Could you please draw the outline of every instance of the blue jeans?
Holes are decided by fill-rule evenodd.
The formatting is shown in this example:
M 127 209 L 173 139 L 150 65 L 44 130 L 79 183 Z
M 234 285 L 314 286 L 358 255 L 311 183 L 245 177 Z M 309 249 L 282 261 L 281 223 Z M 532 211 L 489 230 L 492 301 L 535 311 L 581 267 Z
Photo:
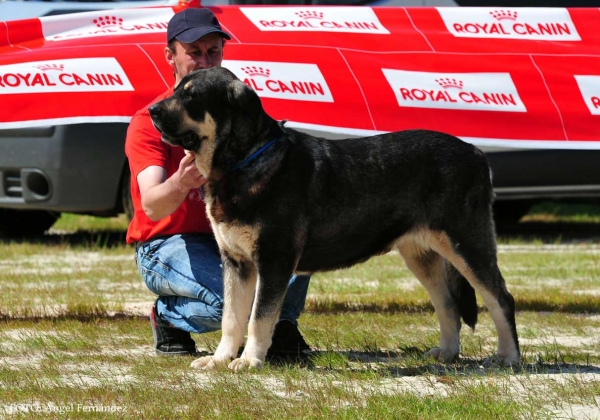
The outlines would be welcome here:
M 138 245 L 136 249 L 136 261 L 142 277 L 149 289 L 159 296 L 156 304 L 159 317 L 182 330 L 197 333 L 204 333 L 220 329 L 223 309 L 223 284 L 221 260 L 217 244 L 212 235 L 182 234 L 155 238 Z M 279 318 L 296 322 L 304 307 L 310 276 L 293 275 L 290 280 L 281 313 Z

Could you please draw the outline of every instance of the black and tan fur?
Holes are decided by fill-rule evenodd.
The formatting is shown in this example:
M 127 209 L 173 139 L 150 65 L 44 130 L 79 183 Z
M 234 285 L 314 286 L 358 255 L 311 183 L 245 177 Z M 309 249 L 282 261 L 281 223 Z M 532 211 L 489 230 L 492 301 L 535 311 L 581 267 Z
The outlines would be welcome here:
M 518 364 L 520 357 L 515 321 L 515 305 L 498 267 L 492 209 L 493 194 L 488 163 L 484 154 L 475 147 L 447 134 L 422 130 L 411 130 L 365 138 L 332 141 L 313 137 L 284 127 L 265 113 L 256 93 L 223 67 L 193 72 L 184 78 L 173 95 L 149 108 L 152 119 L 166 142 L 193 151 L 199 171 L 208 181 L 204 188 L 207 212 L 222 255 L 225 292 L 222 339 L 214 355 L 196 360 L 191 366 L 210 369 L 227 364 L 234 370 L 261 366 L 265 358 L 290 276 L 295 272 L 309 273 L 352 266 L 373 256 L 397 249 L 410 269 L 429 292 L 441 329 L 440 345 L 426 354 L 446 363 L 455 359 L 460 352 L 459 333 L 462 320 L 473 328 L 477 320 L 475 290 L 480 294 L 490 312 L 498 333 L 496 360 L 505 365 Z M 272 139 L 275 143 L 246 165 L 230 170 Z M 243 341 L 248 318 L 248 338 L 241 358 L 235 358 Z

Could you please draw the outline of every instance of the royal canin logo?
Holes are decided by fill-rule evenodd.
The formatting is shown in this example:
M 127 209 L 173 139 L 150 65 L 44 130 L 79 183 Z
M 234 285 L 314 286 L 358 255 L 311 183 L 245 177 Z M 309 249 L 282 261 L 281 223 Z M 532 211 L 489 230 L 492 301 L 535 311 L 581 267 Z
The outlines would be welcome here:
M 518 10 L 509 9 L 473 8 L 469 9 L 459 8 L 437 8 L 449 32 L 457 37 L 522 39 L 539 40 L 552 40 L 556 41 L 567 40 L 580 40 L 580 37 L 567 9 L 561 8 L 544 9 L 526 8 Z
M 517 11 L 505 10 L 495 10 L 490 12 L 490 15 L 495 19 L 499 21 L 506 20 L 510 20 L 514 21 L 516 20 L 518 16 L 518 12 Z
M 64 70 L 64 66 L 65 65 L 61 64 L 51 63 L 53 64 L 44 64 L 37 66 L 33 66 L 36 68 L 44 72 L 54 70 L 58 71 L 62 71 Z
M 455 88 L 462 89 L 463 85 L 463 81 L 455 79 L 447 78 L 438 78 L 440 79 L 435 79 L 435 80 L 439 85 L 445 89 L 451 88 Z
M 102 17 L 102 16 L 97 19 L 94 19 L 93 22 L 96 26 L 100 28 L 113 27 L 118 27 L 122 25 L 123 23 L 123 19 L 115 16 L 108 16 Z
M 222 65 L 232 71 L 247 85 L 254 89 L 260 97 L 317 102 L 334 102 L 329 88 L 317 64 L 268 62 L 253 62 L 233 60 L 224 60 Z
M 584 101 L 589 110 L 592 115 L 600 115 L 600 75 L 574 75 Z
M 269 77 L 270 75 L 270 70 L 259 66 L 250 66 L 246 67 L 242 67 L 241 70 L 248 75 L 252 77 L 256 77 L 260 76 L 265 77 Z
M 313 11 L 299 11 L 301 12 L 296 12 L 295 14 L 302 19 L 318 19 L 322 20 L 324 18 L 324 14 L 323 12 Z
M 0 66 L 0 94 L 25 93 L 104 91 L 117 91 L 134 90 L 130 82 L 118 62 L 113 58 L 101 58 L 69 59 L 58 61 L 27 63 Z
M 477 73 L 445 74 L 385 69 L 381 69 L 396 96 L 400 107 L 437 108 L 485 111 L 516 112 L 526 112 L 526 109 L 519 96 L 509 73 Z
M 331 7 L 323 6 L 314 8 L 304 7 L 263 7 L 257 8 L 239 7 L 242 12 L 260 31 L 291 31 L 314 32 L 339 32 L 369 34 L 386 34 L 390 33 L 381 23 L 372 8 L 364 7 Z
M 45 39 L 52 41 L 58 41 L 89 37 L 135 34 L 154 33 L 164 33 L 167 28 L 169 19 L 173 15 L 172 11 L 148 9 L 142 13 L 129 10 L 114 11 L 110 15 L 100 14 L 96 12 L 90 12 L 78 14 L 78 18 L 67 19 L 62 16 L 53 16 L 40 18 Z

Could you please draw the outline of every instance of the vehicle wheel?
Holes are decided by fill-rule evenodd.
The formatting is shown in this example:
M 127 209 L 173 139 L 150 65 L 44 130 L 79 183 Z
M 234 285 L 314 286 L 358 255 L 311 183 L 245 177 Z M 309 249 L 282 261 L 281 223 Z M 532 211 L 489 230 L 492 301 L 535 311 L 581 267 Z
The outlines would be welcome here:
M 529 201 L 509 200 L 504 201 L 495 201 L 493 207 L 494 215 L 494 219 L 497 224 L 518 223 L 520 219 L 528 213 L 533 203 Z
M 132 220 L 134 211 L 131 195 L 130 184 L 130 170 L 128 165 L 126 165 L 123 174 L 121 181 L 121 200 L 123 208 L 129 220 Z
M 61 213 L 42 210 L 22 210 L 6 209 L 2 208 L 0 211 L 0 235 L 11 237 L 18 237 L 40 235 L 49 229 L 56 221 L 59 217 Z

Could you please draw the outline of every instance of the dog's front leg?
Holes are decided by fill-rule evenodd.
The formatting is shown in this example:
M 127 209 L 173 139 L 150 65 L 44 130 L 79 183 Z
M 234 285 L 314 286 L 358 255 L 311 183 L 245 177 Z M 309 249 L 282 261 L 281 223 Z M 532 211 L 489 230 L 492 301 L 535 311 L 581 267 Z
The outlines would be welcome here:
M 222 338 L 213 356 L 208 356 L 197 359 L 190 365 L 194 368 L 209 370 L 214 370 L 220 367 L 224 367 L 237 356 L 240 347 L 243 343 L 245 330 L 250 314 L 256 283 L 257 272 L 254 264 L 250 261 L 236 261 L 224 255 L 223 259 L 224 301 L 222 324 Z
M 240 358 L 231 362 L 229 368 L 236 371 L 252 368 L 260 368 L 264 363 L 268 349 L 271 345 L 275 323 L 278 319 L 292 271 L 287 272 L 276 267 L 265 268 L 261 267 L 259 271 L 257 290 L 248 329 L 248 336 L 245 348 Z M 273 256 L 274 261 L 278 259 Z

